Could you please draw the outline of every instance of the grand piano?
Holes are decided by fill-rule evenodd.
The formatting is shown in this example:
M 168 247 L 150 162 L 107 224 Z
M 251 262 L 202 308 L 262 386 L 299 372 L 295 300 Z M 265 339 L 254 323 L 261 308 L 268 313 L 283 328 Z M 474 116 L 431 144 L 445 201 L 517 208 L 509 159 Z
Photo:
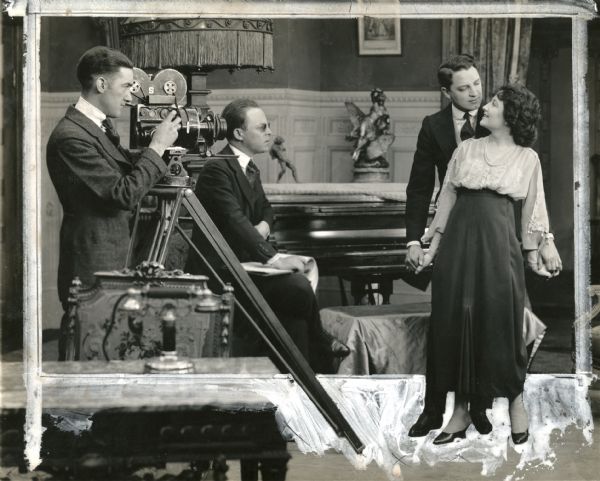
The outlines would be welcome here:
M 272 234 L 273 240 L 279 251 L 314 257 L 318 262 L 320 276 L 335 276 L 339 278 L 343 304 L 348 304 L 342 279 L 350 281 L 352 295 L 356 304 L 366 295 L 371 303 L 375 302 L 375 293 L 379 293 L 384 304 L 389 303 L 389 298 L 393 291 L 393 280 L 402 279 L 414 286 L 424 290 L 429 282 L 429 275 L 425 272 L 417 276 L 405 268 L 406 244 L 405 212 L 406 202 L 406 183 L 354 183 L 334 184 L 308 183 L 304 184 L 264 184 L 265 192 L 274 209 L 276 220 Z M 433 202 L 429 210 L 430 219 L 434 213 Z

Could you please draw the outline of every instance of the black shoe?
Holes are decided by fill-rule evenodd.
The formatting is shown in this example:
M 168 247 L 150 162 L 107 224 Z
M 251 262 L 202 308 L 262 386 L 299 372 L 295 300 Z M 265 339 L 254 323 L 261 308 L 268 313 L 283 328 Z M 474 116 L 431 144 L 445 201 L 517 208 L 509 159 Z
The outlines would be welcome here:
M 526 432 L 516 433 L 511 432 L 511 437 L 515 445 L 523 444 L 523 443 L 527 442 L 529 435 L 529 434 L 528 430 L 524 431 Z
M 410 429 L 408 433 L 408 437 L 421 437 L 427 435 L 431 430 L 438 429 L 442 426 L 443 420 L 442 413 L 439 413 L 423 411 L 415 423 Z
M 342 342 L 334 338 L 331 341 L 330 345 L 333 356 L 339 358 L 344 358 L 349 355 L 351 351 L 349 347 Z
M 450 443 L 457 439 L 466 439 L 466 432 L 467 428 L 462 430 L 454 433 L 450 433 L 442 432 L 434 439 L 433 444 L 438 445 Z
M 321 349 L 328 351 L 335 358 L 344 358 L 348 356 L 351 351 L 349 347 L 345 344 L 326 331 L 322 331 L 320 341 Z
M 492 430 L 492 425 L 487 417 L 485 410 L 470 410 L 469 413 L 472 422 L 478 432 L 483 435 L 489 434 Z

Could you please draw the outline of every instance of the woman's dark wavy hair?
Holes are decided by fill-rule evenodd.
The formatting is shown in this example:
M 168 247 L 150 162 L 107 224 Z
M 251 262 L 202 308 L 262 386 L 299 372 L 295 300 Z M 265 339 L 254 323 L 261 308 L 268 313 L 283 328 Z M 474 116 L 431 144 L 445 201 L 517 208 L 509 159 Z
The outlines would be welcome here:
M 503 115 L 506 122 L 510 129 L 510 133 L 517 145 L 528 147 L 532 146 L 537 137 L 537 125 L 541 117 L 541 109 L 539 101 L 533 93 L 523 86 L 518 84 L 508 84 L 501 87 L 495 94 L 503 103 L 504 112 Z

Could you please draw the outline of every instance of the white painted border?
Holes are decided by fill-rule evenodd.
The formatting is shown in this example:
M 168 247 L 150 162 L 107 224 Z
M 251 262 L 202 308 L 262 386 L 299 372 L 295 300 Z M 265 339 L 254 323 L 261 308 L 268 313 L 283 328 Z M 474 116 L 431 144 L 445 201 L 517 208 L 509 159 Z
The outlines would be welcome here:
M 23 103 L 24 128 L 23 137 L 23 213 L 24 244 L 23 249 L 23 292 L 24 374 L 27 402 L 25 432 L 25 455 L 31 468 L 40 463 L 42 400 L 41 365 L 41 316 L 40 307 L 41 285 L 41 265 L 38 261 L 41 255 L 39 232 L 40 207 L 39 202 L 40 182 L 40 171 L 38 167 L 41 159 L 40 142 L 40 72 L 39 49 L 40 19 L 39 15 L 29 15 L 23 21 L 23 31 L 25 47 Z
M 592 375 L 591 336 L 591 296 L 589 290 L 591 276 L 590 200 L 589 129 L 588 98 L 586 85 L 587 67 L 587 25 L 584 19 L 572 18 L 572 72 L 573 94 L 573 124 L 574 224 L 574 250 L 575 332 L 576 372 Z
M 40 201 L 38 194 L 40 183 L 38 166 L 41 159 L 40 132 L 39 32 L 41 15 L 106 16 L 196 16 L 200 14 L 213 16 L 278 17 L 292 16 L 349 18 L 364 15 L 412 18 L 471 17 L 547 17 L 572 17 L 573 102 L 575 206 L 574 211 L 575 231 L 576 349 L 576 374 L 571 377 L 573 382 L 586 385 L 591 377 L 589 271 L 590 253 L 588 179 L 588 109 L 585 82 L 587 63 L 587 44 L 586 21 L 594 16 L 593 0 L 509 2 L 463 2 L 459 4 L 420 1 L 404 2 L 356 3 L 348 1 L 310 2 L 273 2 L 205 1 L 201 3 L 188 0 L 172 0 L 166 4 L 162 1 L 104 0 L 100 3 L 93 0 L 14 0 L 7 9 L 10 15 L 25 15 L 24 34 L 26 57 L 24 68 L 24 144 L 23 148 L 24 210 L 24 348 L 25 382 L 27 393 L 27 410 L 25 432 L 27 459 L 31 470 L 40 463 L 42 391 L 42 384 L 47 382 L 67 387 L 76 379 L 71 376 L 43 376 L 41 370 L 40 273 L 39 269 Z M 123 377 L 117 375 L 103 377 L 101 382 L 109 384 Z M 147 382 L 154 382 L 153 376 L 145 376 Z M 164 382 L 164 378 L 156 377 L 156 382 Z
M 149 17 L 159 15 L 167 17 L 189 17 L 201 15 L 220 17 L 242 16 L 247 17 L 326 17 L 349 18 L 367 15 L 371 16 L 413 18 L 470 17 L 503 17 L 510 16 L 533 17 L 571 17 L 579 15 L 589 19 L 593 16 L 595 9 L 593 0 L 562 0 L 558 1 L 538 0 L 511 1 L 507 0 L 475 0 L 458 2 L 417 0 L 408 1 L 400 0 L 385 0 L 374 2 L 367 0 L 344 0 L 285 2 L 274 0 L 254 0 L 250 1 L 236 0 L 171 0 L 166 3 L 161 0 L 146 0 L 142 2 L 135 0 L 36 0 L 7 0 L 11 3 L 7 10 L 10 15 L 23 15 L 28 14 L 86 16 L 124 16 Z

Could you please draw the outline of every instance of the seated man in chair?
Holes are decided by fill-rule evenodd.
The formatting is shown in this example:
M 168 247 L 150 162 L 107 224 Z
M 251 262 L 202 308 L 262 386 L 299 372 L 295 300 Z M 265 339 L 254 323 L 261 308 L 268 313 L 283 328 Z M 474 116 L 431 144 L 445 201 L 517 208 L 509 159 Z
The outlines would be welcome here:
M 274 269 L 293 270 L 291 274 L 254 278 L 254 282 L 295 343 L 316 372 L 332 373 L 334 358 L 349 355 L 349 350 L 345 345 L 330 337 L 322 328 L 317 300 L 309 282 L 303 274 L 309 267 L 302 257 L 277 254 L 276 250 L 268 241 L 273 219 L 272 208 L 264 193 L 258 169 L 252 160 L 254 155 L 269 151 L 272 143 L 272 133 L 265 115 L 256 102 L 249 99 L 236 99 L 224 108 L 222 116 L 227 121 L 227 136 L 228 144 L 219 154 L 232 157 L 209 160 L 202 169 L 197 180 L 196 194 L 217 227 L 241 262 L 253 261 L 267 264 Z M 246 320 L 237 320 L 235 336 L 244 336 L 243 351 L 235 354 L 249 356 L 266 354 L 266 347 L 259 336 Z M 191 253 L 185 271 L 192 273 L 202 272 L 203 267 L 197 256 Z M 193 239 L 197 246 L 202 242 L 200 231 L 194 228 Z

